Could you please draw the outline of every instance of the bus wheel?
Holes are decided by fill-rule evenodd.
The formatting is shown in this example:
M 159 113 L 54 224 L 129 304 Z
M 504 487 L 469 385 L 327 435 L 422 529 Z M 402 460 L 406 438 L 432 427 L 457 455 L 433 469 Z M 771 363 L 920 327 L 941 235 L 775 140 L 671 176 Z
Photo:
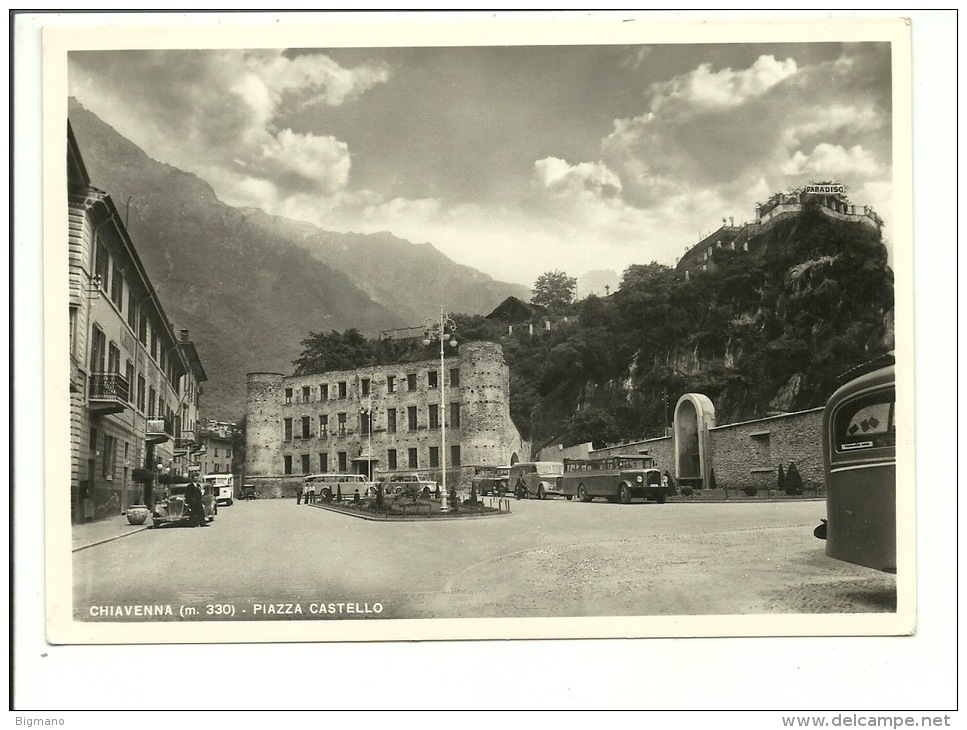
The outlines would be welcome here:
M 578 488 L 578 498 L 583 502 L 591 502 L 592 498 L 588 493 L 583 483 L 581 483 Z
M 540 501 L 546 499 L 546 495 L 543 486 L 539 485 L 537 492 L 537 497 Z
M 571 501 L 573 499 L 573 495 L 569 494 L 568 493 L 565 497 L 567 501 Z
M 631 504 L 631 493 L 626 484 L 621 484 L 619 487 L 619 492 L 618 496 L 622 504 Z

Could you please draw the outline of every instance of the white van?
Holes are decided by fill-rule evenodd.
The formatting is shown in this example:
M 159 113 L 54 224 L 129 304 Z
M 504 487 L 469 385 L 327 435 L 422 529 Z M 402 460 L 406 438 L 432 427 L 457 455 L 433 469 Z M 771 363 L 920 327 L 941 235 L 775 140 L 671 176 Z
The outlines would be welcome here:
M 205 482 L 212 485 L 216 503 L 231 506 L 234 500 L 234 478 L 233 474 L 219 473 L 205 475 L 202 479 Z

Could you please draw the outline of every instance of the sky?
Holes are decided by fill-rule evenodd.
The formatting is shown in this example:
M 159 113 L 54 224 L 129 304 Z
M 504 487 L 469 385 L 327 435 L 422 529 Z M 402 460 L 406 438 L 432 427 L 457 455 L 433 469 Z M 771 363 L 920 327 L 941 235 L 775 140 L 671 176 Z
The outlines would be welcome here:
M 754 220 L 756 201 L 812 181 L 842 181 L 853 203 L 872 206 L 885 220 L 884 238 L 888 240 L 892 201 L 891 51 L 888 43 L 708 44 L 213 50 L 82 51 L 69 54 L 69 93 L 155 159 L 199 175 L 230 205 L 259 207 L 271 214 L 312 222 L 330 231 L 389 232 L 416 243 L 429 242 L 450 257 L 499 279 L 530 285 L 544 271 L 561 270 L 576 278 L 587 272 L 655 261 L 673 266 L 682 253 L 731 217 L 736 223 Z

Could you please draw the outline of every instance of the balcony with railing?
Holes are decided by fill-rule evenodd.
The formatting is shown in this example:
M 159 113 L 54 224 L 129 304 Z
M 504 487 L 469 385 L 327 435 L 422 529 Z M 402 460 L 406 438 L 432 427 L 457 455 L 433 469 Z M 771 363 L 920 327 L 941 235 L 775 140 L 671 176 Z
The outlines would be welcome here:
M 181 431 L 180 434 L 176 428 L 176 434 L 174 438 L 174 456 L 183 456 L 190 452 L 196 444 L 195 433 L 190 431 Z
M 173 438 L 173 419 L 163 417 L 161 418 L 150 418 L 147 420 L 145 437 L 146 443 L 160 443 L 165 442 Z
M 92 413 L 101 414 L 120 413 L 130 406 L 129 401 L 129 384 L 126 378 L 115 372 L 95 372 L 90 375 L 90 383 L 88 395 L 88 407 Z

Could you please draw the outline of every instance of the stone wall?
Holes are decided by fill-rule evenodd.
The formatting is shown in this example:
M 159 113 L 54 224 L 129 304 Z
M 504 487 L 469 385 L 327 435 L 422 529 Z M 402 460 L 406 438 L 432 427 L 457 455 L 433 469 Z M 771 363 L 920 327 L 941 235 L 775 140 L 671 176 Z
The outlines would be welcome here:
M 712 460 L 717 486 L 721 488 L 741 489 L 747 486 L 754 486 L 760 489 L 777 488 L 779 464 L 786 471 L 791 461 L 795 463 L 807 491 L 821 489 L 824 484 L 824 476 L 821 440 L 823 408 L 711 428 Z
M 591 451 L 589 455 L 592 458 L 599 458 L 616 455 L 648 455 L 655 459 L 655 466 L 663 471 L 667 470 L 671 475 L 675 474 L 674 461 L 675 455 L 673 437 L 667 436 L 653 439 L 626 442 Z

